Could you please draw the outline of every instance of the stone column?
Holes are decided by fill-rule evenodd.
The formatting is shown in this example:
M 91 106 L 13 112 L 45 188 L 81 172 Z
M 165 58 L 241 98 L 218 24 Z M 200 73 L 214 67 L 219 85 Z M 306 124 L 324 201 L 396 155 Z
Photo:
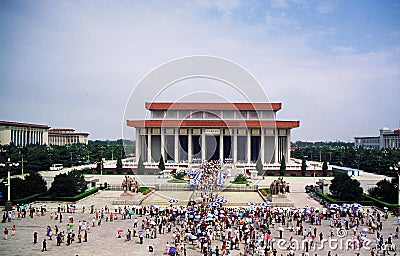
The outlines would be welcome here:
M 278 156 L 279 151 L 278 146 L 278 129 L 275 128 L 274 137 L 274 141 L 275 145 L 274 149 L 275 151 L 274 155 L 275 157 L 274 162 L 276 163 L 280 162 L 277 160 L 279 159 Z
M 287 145 L 285 157 L 287 162 L 289 162 L 290 158 L 290 149 L 291 145 L 290 138 L 290 129 L 287 129 Z
M 180 148 L 179 141 L 179 128 L 175 128 L 174 131 L 174 159 L 175 163 L 179 163 L 179 146 Z
M 202 134 L 201 132 L 201 154 L 202 160 L 205 160 L 206 158 L 206 145 L 205 130 L 203 127 L 201 130 Z
M 260 127 L 261 139 L 261 146 L 260 146 L 261 148 L 260 149 L 261 161 L 264 165 L 265 161 L 265 152 L 264 154 L 265 144 L 264 129 Z
M 237 161 L 237 150 L 238 152 L 237 147 L 237 129 L 232 129 L 233 135 L 233 160 L 235 164 Z
M 161 146 L 160 144 L 161 152 L 161 154 L 164 160 L 165 161 L 166 161 L 165 154 L 165 132 L 164 128 L 160 127 L 161 137 L 161 144 L 160 142 Z
M 219 145 L 219 153 L 221 161 L 224 161 L 224 145 L 223 147 L 224 139 L 224 130 L 223 128 L 219 130 L 222 132 L 220 132 Z
M 138 163 L 140 156 L 140 135 L 139 137 L 140 128 L 136 127 L 136 133 L 135 150 L 135 162 Z
M 151 130 L 149 127 L 147 135 L 148 146 L 147 149 L 148 151 L 147 162 L 152 162 L 151 149 L 152 149 L 151 142 Z
M 250 163 L 251 161 L 251 130 L 249 127 L 247 130 L 247 163 Z
M 192 149 L 192 129 L 190 128 L 188 128 L 188 162 L 191 163 L 192 161 L 192 154 L 193 156 Z

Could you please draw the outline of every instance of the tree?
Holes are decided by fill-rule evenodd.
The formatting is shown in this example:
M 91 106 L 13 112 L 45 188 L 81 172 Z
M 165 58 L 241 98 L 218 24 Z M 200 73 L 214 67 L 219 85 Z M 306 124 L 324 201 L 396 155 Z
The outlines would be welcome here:
M 25 180 L 24 181 L 26 190 L 28 190 L 30 195 L 36 194 L 43 193 L 47 191 L 47 183 L 39 173 L 35 172 L 29 172 L 29 175 L 25 176 Z
M 280 172 L 280 176 L 285 176 L 286 170 L 286 163 L 284 154 L 281 161 Z
M 77 192 L 76 184 L 74 182 L 71 176 L 67 176 L 69 175 L 65 174 L 58 174 L 58 175 L 54 177 L 54 180 L 49 191 L 50 195 L 58 197 L 61 196 L 72 196 L 76 194 Z
M 344 200 L 348 200 L 356 202 L 362 198 L 363 190 L 360 185 L 360 182 L 354 179 L 353 179 L 345 173 L 341 172 L 336 172 L 335 175 L 329 188 L 333 196 L 333 197 Z
M 137 174 L 144 174 L 145 170 L 145 168 L 141 155 L 139 158 L 137 169 Z
M 97 173 L 101 173 L 101 172 L 103 168 L 103 163 L 104 162 L 101 161 L 97 162 L 96 167 L 96 171 Z
M 66 174 L 60 174 L 56 176 L 55 176 L 54 180 L 49 191 L 51 196 L 73 196 L 79 193 L 80 193 L 84 192 L 87 188 L 87 184 L 85 180 L 82 172 L 77 170 L 73 170 Z
M 326 159 L 323 163 L 322 168 L 322 176 L 328 176 L 328 165 Z
M 350 179 L 345 182 L 343 186 L 343 189 L 340 194 L 340 199 L 354 201 L 352 202 L 356 202 L 362 199 L 363 190 L 361 186 L 359 181 L 354 179 Z
M 163 157 L 163 155 L 161 154 L 158 166 L 158 168 L 161 172 L 165 170 L 165 165 Z
M 302 176 L 306 176 L 307 165 L 306 162 L 305 158 L 302 159 L 301 174 Z
M 180 180 L 184 180 L 185 174 L 184 172 L 177 172 L 172 175 L 174 179 Z
M 85 191 L 87 188 L 87 183 L 84 177 L 83 172 L 75 169 L 69 172 L 68 171 L 68 176 L 70 176 L 74 183 L 75 183 L 77 191 L 75 192 L 80 193 L 81 193 Z
M 123 169 L 122 161 L 120 157 L 117 158 L 116 167 L 117 173 L 121 174 Z
M 244 174 L 240 173 L 242 174 L 238 174 L 235 178 L 233 182 L 234 183 L 247 183 L 247 178 Z
M 384 179 L 380 181 L 375 185 L 377 186 L 370 189 L 369 190 L 369 195 L 387 203 L 397 203 L 397 190 L 396 186 L 398 183 L 394 177 L 390 182 L 388 179 Z
M 262 176 L 264 173 L 263 168 L 263 164 L 260 157 L 258 157 L 256 164 L 256 169 L 258 173 L 258 175 Z
M 329 186 L 330 191 L 334 197 L 338 197 L 339 199 L 341 191 L 344 190 L 343 186 L 346 181 L 350 179 L 350 177 L 346 174 L 348 173 L 341 172 L 337 172 L 334 174 L 334 178 L 332 179 L 330 187 Z

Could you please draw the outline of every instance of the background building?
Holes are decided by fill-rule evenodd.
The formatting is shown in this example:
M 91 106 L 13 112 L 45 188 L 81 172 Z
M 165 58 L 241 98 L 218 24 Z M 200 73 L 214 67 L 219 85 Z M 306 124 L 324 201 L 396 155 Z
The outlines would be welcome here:
M 46 125 L 35 124 L 14 122 L 4 121 L 0 121 L 0 145 L 6 145 L 13 144 L 17 146 L 24 146 L 28 144 L 38 144 L 42 145 L 44 144 L 48 144 L 48 132 L 50 127 Z
M 25 123 L 5 121 L 0 121 L 0 145 L 6 145 L 13 144 L 16 146 L 25 146 L 29 144 L 52 145 L 64 145 L 78 143 L 88 144 L 88 139 L 89 133 L 83 132 L 77 132 L 73 129 L 69 128 L 54 128 L 50 129 L 50 127 L 46 125 Z
M 64 146 L 65 145 L 79 143 L 88 144 L 88 139 L 89 133 L 83 132 L 76 132 L 74 129 L 70 128 L 53 128 L 49 130 L 48 135 L 49 144 L 52 145 Z
M 203 160 L 222 160 L 226 162 L 241 163 L 255 163 L 260 156 L 262 162 L 267 164 L 280 162 L 283 157 L 290 160 L 290 130 L 299 126 L 299 121 L 275 121 L 277 111 L 281 110 L 281 103 L 178 103 L 156 102 L 145 104 L 145 108 L 151 112 L 151 118 L 147 120 L 127 120 L 127 125 L 136 128 L 136 162 L 140 156 L 145 163 L 158 162 L 162 154 L 165 161 L 176 163 L 185 162 L 190 163 Z
M 358 137 L 354 137 L 355 141 L 355 147 L 376 148 L 383 149 L 388 148 L 395 149 L 399 149 L 400 147 L 400 129 L 392 130 L 386 127 L 381 129 L 380 128 L 380 132 L 379 136 Z

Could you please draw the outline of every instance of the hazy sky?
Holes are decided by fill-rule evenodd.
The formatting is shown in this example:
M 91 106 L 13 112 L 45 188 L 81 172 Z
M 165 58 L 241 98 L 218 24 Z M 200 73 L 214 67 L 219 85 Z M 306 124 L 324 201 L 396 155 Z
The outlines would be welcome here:
M 70 127 L 91 133 L 90 139 L 114 139 L 122 137 L 124 109 L 130 94 L 141 79 L 159 65 L 177 58 L 193 55 L 210 55 L 225 58 L 241 65 L 255 76 L 262 85 L 272 102 L 283 102 L 283 108 L 278 114 L 278 119 L 291 120 L 300 120 L 301 126 L 293 131 L 291 140 L 340 140 L 351 141 L 354 136 L 376 135 L 381 127 L 398 128 L 400 120 L 400 1 L 331 1 L 285 0 L 259 1 L 13 1 L 2 0 L 0 4 L 0 120 L 28 122 L 47 124 L 53 127 Z M 163 99 L 174 101 L 180 96 L 170 92 L 164 95 Z

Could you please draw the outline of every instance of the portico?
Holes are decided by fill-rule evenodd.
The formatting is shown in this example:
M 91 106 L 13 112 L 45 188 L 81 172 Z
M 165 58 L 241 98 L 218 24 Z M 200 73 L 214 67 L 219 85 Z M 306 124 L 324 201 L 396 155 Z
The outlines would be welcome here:
M 152 119 L 144 120 L 128 120 L 127 125 L 136 128 L 136 155 L 142 157 L 143 162 L 158 162 L 162 154 L 165 161 L 177 163 L 183 162 L 192 163 L 206 159 L 221 160 L 235 163 L 239 162 L 246 163 L 256 162 L 260 156 L 262 163 L 275 163 L 280 161 L 284 155 L 286 159 L 290 159 L 290 132 L 292 128 L 299 127 L 299 121 L 275 121 L 275 114 L 281 107 L 281 103 L 147 103 L 145 107 L 152 112 Z M 229 116 L 229 120 L 223 118 Z M 162 115 L 158 111 L 163 111 Z

